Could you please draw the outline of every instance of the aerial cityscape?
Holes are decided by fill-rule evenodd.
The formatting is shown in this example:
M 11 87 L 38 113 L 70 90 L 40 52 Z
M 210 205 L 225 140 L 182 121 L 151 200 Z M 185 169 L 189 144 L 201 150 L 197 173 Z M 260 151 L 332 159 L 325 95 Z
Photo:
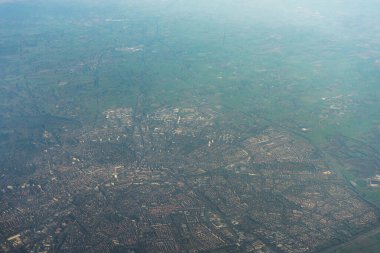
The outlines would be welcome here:
M 361 6 L 353 0 L 344 4 L 337 0 L 327 4 L 320 1 L 238 1 L 181 1 L 167 0 L 119 1 L 12 1 L 0 1 L 0 252 L 36 252 L 233 253 L 380 252 L 380 87 L 380 29 L 375 25 L 380 19 L 380 6 L 373 0 Z M 358 18 L 364 12 L 368 17 Z

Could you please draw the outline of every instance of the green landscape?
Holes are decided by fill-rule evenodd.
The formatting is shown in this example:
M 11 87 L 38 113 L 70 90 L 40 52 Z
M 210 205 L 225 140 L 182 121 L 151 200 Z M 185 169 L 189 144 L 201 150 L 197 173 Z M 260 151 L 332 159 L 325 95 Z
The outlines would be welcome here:
M 74 224 L 60 227 L 62 238 L 56 233 L 48 244 L 42 238 L 22 239 L 22 244 L 14 242 L 13 234 L 27 235 L 29 230 L 50 231 L 51 226 L 38 220 L 9 228 L 6 222 L 21 202 L 26 205 L 21 213 L 27 213 L 29 200 L 13 203 L 15 196 L 24 196 L 22 185 L 31 180 L 43 186 L 48 181 L 42 174 L 60 179 L 57 173 L 71 166 L 80 174 L 97 175 L 98 167 L 112 168 L 120 185 L 123 179 L 117 177 L 117 168 L 122 165 L 126 173 L 136 169 L 136 175 L 145 168 L 169 168 L 166 176 L 178 180 L 177 193 L 192 188 L 191 197 L 202 203 L 192 209 L 167 212 L 170 230 L 174 234 L 185 227 L 178 217 L 197 208 L 196 218 L 206 224 L 191 236 L 186 234 L 180 239 L 160 239 L 179 248 L 157 248 L 145 241 L 159 224 L 167 224 L 165 219 L 145 231 L 134 217 L 149 217 L 142 211 L 148 203 L 128 195 L 133 189 L 125 188 L 125 199 L 138 203 L 134 214 L 115 213 L 136 227 L 136 241 L 121 243 L 105 232 L 101 232 L 113 246 L 107 252 L 376 252 L 380 250 L 380 85 L 380 10 L 378 1 L 301 1 L 297 0 L 277 1 L 182 0 L 102 1 L 0 1 L 0 189 L 0 252 L 70 252 L 66 238 L 80 221 L 81 217 L 72 218 L 77 208 L 72 193 L 64 205 L 71 211 L 52 214 L 55 224 Z M 266 202 L 259 209 L 271 216 L 266 217 L 225 208 L 219 197 L 198 194 L 207 180 L 198 177 L 210 177 L 210 185 L 225 187 L 213 179 L 220 176 L 216 170 L 233 170 L 238 180 L 226 172 L 222 177 L 237 185 L 229 185 L 239 200 L 267 191 L 286 200 L 280 209 L 292 208 L 292 220 L 300 218 L 296 226 L 283 216 L 280 224 L 268 229 L 283 231 L 297 242 L 304 230 L 333 235 L 328 240 L 319 238 L 309 248 L 291 243 L 287 246 L 270 232 L 256 231 L 249 235 L 249 224 L 259 227 L 275 217 L 276 208 Z M 306 204 L 291 197 L 289 193 L 309 189 L 303 196 L 317 193 L 346 203 L 348 196 L 354 196 L 357 201 L 351 214 L 344 214 L 344 207 L 332 211 L 316 197 L 315 211 L 304 211 Z M 292 180 L 299 176 L 288 166 L 314 167 L 313 177 L 298 180 L 306 184 L 279 192 L 288 183 L 276 177 L 290 171 Z M 212 224 L 216 227 L 215 237 L 207 243 L 215 248 L 203 248 L 187 241 L 214 228 Z M 255 184 L 239 177 L 245 173 L 262 176 L 260 192 L 249 188 L 238 194 L 241 184 Z M 100 189 L 111 184 L 104 178 L 89 180 L 88 189 Z M 330 189 L 335 184 L 342 188 L 326 193 L 312 188 L 322 184 Z M 101 195 L 116 199 L 119 188 Z M 215 140 L 225 141 L 211 152 Z M 350 218 L 339 222 L 334 220 L 335 215 Z M 360 205 L 368 209 L 368 217 L 360 211 Z M 273 141 L 273 147 L 261 146 L 267 141 Z M 117 251 L 119 246 L 127 247 L 129 251 Z M 82 231 L 86 243 L 92 239 Z M 87 164 L 77 165 L 82 156 Z M 268 165 L 268 175 L 260 170 Z M 248 201 L 236 207 L 251 206 Z M 270 172 L 283 167 L 285 172 Z M 188 231 L 193 230 L 187 217 Z M 36 241 L 46 246 L 33 246 Z M 228 225 L 216 225 L 215 220 Z M 125 142 L 119 142 L 124 133 Z M 314 224 L 314 220 L 326 225 Z

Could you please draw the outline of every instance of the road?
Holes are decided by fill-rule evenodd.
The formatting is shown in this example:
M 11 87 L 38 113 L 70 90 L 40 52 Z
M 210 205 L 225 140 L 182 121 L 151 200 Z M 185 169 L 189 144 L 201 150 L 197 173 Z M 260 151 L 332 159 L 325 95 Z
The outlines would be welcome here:
M 380 226 L 378 226 L 373 229 L 369 231 L 358 235 L 349 241 L 342 244 L 337 245 L 326 250 L 323 250 L 319 252 L 322 253 L 330 253 L 339 252 L 337 251 L 344 248 L 348 248 L 357 244 L 360 244 L 360 241 L 364 240 L 369 237 L 373 236 L 377 234 L 380 234 Z

